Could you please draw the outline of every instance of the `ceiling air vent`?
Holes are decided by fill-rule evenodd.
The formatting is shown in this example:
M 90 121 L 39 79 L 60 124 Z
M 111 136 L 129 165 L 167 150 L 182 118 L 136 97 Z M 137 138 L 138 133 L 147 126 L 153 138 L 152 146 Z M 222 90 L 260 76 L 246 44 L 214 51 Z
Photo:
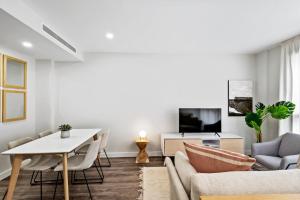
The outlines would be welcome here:
M 43 24 L 43 31 L 45 31 L 47 33 L 62 44 L 75 53 L 76 53 L 76 48 L 75 48 L 66 41 L 59 36 L 48 27 L 47 26 Z

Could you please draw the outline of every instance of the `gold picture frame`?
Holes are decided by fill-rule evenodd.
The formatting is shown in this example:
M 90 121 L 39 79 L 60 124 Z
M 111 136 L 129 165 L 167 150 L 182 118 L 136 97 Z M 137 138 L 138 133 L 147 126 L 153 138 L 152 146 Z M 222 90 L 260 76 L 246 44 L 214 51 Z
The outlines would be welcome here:
M 4 54 L 3 58 L 2 81 L 2 86 L 5 88 L 24 89 L 28 88 L 27 87 L 27 62 L 17 58 L 11 56 L 5 55 Z M 23 72 L 23 74 L 21 74 L 21 76 L 17 74 L 14 74 L 12 75 L 15 82 L 22 82 L 21 84 L 11 83 L 9 82 L 11 78 L 9 72 L 12 71 L 8 68 L 10 68 L 10 62 L 15 64 L 15 68 L 16 70 L 16 65 L 19 65 L 23 67 L 23 69 L 21 73 Z M 18 78 L 24 80 L 18 80 Z M 16 72 L 15 72 L 13 73 L 18 73 Z
M 4 86 L 3 85 L 3 56 L 4 55 L 0 54 L 0 87 Z
M 4 89 L 2 92 L 2 122 L 10 122 L 15 121 L 24 120 L 26 119 L 26 115 L 27 105 L 26 107 L 27 102 L 26 95 L 26 91 L 8 90 Z

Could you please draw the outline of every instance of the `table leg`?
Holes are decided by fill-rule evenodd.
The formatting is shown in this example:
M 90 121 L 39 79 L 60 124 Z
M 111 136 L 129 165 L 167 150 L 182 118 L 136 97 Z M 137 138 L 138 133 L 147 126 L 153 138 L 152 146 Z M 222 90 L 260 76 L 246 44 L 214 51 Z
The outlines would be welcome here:
M 18 177 L 20 170 L 21 164 L 23 160 L 23 155 L 15 155 L 14 157 L 12 169 L 11 176 L 9 181 L 8 190 L 6 198 L 6 200 L 11 200 L 13 199 L 13 195 L 16 185 Z
M 68 200 L 69 200 L 69 193 L 68 178 L 68 155 L 69 154 L 65 153 L 63 155 L 63 167 L 64 183 L 64 196 L 65 198 L 63 199 Z

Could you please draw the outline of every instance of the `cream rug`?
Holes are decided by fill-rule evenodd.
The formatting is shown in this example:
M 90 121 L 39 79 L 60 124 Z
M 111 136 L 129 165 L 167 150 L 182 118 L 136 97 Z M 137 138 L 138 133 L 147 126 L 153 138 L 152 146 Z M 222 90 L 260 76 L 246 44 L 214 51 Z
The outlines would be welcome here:
M 169 200 L 170 198 L 170 194 L 169 181 L 167 169 L 166 167 L 143 167 L 140 172 L 140 188 L 141 186 L 140 194 L 138 199 L 141 200 Z

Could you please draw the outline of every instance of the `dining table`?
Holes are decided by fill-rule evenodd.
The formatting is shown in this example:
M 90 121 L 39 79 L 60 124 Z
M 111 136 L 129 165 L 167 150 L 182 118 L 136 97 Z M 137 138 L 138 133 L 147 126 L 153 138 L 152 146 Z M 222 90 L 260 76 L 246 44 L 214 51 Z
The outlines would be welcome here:
M 77 148 L 92 138 L 95 140 L 97 139 L 97 135 L 101 130 L 101 128 L 97 128 L 95 129 L 74 129 L 70 130 L 70 137 L 66 138 L 61 138 L 61 132 L 59 131 L 49 135 L 32 141 L 27 143 L 8 150 L 1 153 L 3 155 L 8 155 L 13 157 L 11 175 L 9 180 L 8 189 L 6 197 L 6 200 L 12 200 L 13 196 L 16 186 L 21 167 L 22 161 L 27 157 L 31 155 L 61 155 L 62 159 L 63 166 L 64 198 L 65 200 L 69 200 L 69 195 L 68 172 L 68 155 L 72 152 Z

